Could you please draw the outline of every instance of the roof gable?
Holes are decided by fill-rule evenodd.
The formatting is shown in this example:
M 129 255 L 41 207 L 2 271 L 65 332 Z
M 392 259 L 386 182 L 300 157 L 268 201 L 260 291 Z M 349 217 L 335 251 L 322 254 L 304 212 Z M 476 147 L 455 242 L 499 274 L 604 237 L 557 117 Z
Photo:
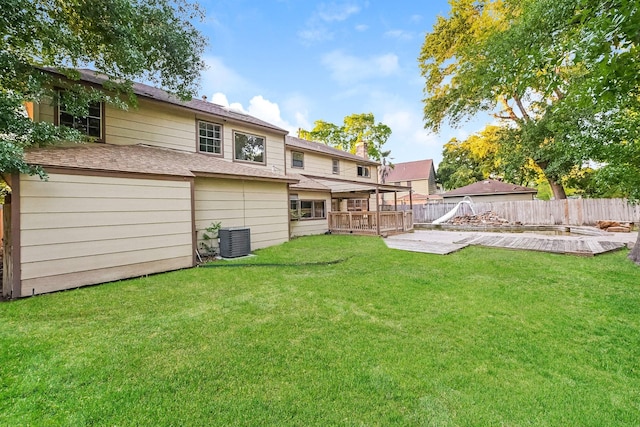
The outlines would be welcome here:
M 424 179 L 435 180 L 433 162 L 430 158 L 424 160 L 412 161 L 410 162 L 396 163 L 392 169 L 390 169 L 385 181 L 390 182 L 410 181 Z

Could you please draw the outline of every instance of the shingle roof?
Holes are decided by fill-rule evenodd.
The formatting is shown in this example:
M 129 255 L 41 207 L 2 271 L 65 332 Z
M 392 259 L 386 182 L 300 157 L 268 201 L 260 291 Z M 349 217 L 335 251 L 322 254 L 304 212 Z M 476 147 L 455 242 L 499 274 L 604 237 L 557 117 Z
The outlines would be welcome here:
M 195 111 L 213 115 L 239 122 L 247 123 L 272 130 L 284 134 L 288 134 L 287 130 L 278 127 L 272 124 L 249 115 L 238 112 L 213 103 L 193 98 L 191 101 L 183 101 L 163 90 L 141 83 L 133 83 L 133 92 L 138 96 L 187 108 Z M 108 80 L 107 76 L 101 74 L 89 69 L 78 69 L 82 81 L 101 85 Z M 57 72 L 53 69 L 49 69 L 46 70 L 55 74 Z
M 319 182 L 311 178 L 298 174 L 288 174 L 289 177 L 300 180 L 297 184 L 290 185 L 291 190 L 300 190 L 323 191 L 328 191 L 332 190 L 328 187 Z
M 494 180 L 484 180 L 462 187 L 458 188 L 442 194 L 443 198 L 458 196 L 463 196 L 503 194 L 537 193 L 537 190 L 531 188 Z
M 431 175 L 433 163 L 431 159 L 427 159 L 423 160 L 413 161 L 410 162 L 396 163 L 387 176 L 385 180 L 387 182 L 393 182 L 408 181 L 420 179 L 435 179 Z
M 247 178 L 261 180 L 275 180 L 295 183 L 297 179 L 277 174 L 266 168 L 256 168 L 220 159 L 206 154 L 180 151 L 142 145 L 130 145 L 124 146 L 96 143 L 89 143 L 71 146 L 38 148 L 27 151 L 25 156 L 28 163 L 45 167 L 55 167 L 84 170 L 136 173 L 188 177 L 201 176 L 227 176 L 231 178 Z
M 345 151 L 331 147 L 323 143 L 305 140 L 287 135 L 285 138 L 285 143 L 287 147 L 297 148 L 303 150 L 321 153 L 334 157 L 349 159 L 359 163 L 373 165 L 379 165 L 380 163 L 373 160 L 367 159 Z

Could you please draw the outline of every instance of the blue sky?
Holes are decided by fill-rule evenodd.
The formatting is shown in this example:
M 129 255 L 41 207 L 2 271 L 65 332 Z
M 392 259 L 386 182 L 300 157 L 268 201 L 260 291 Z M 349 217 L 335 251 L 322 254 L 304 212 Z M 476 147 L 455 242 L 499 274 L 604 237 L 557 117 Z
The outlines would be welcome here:
M 437 162 L 441 160 L 442 146 L 452 137 L 465 137 L 481 128 L 482 124 L 470 124 L 461 129 L 445 129 L 437 135 L 424 130 L 422 116 L 423 80 L 420 76 L 417 59 L 426 32 L 430 31 L 438 15 L 446 15 L 449 6 L 446 0 L 420 1 L 399 0 L 391 1 L 335 1 L 319 2 L 299 0 L 201 0 L 207 18 L 198 26 L 210 42 L 203 57 L 209 68 L 203 73 L 200 93 L 213 102 L 230 105 L 288 130 L 295 136 L 298 128 L 312 129 L 314 120 L 322 120 L 341 125 L 345 116 L 356 113 L 373 113 L 377 121 L 390 126 L 393 133 L 384 147 L 392 151 L 391 157 L 395 163 L 430 158 Z

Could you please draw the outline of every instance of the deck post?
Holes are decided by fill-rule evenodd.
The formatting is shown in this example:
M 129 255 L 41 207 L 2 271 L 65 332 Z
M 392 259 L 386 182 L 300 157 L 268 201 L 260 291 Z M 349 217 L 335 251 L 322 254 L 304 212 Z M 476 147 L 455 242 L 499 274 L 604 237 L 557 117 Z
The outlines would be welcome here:
M 380 235 L 380 204 L 378 203 L 379 197 L 379 188 L 380 187 L 376 186 L 376 225 L 377 235 Z

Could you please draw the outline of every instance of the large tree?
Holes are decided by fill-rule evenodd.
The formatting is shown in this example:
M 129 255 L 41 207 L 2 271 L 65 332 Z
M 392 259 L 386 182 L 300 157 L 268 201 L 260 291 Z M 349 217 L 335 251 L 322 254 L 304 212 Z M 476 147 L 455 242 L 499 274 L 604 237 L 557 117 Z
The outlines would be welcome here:
M 532 1 L 457 0 L 451 2 L 452 8 L 447 18 L 440 17 L 431 32 L 426 36 L 419 59 L 422 73 L 426 80 L 425 117 L 426 127 L 438 131 L 444 121 L 457 125 L 481 111 L 489 112 L 510 132 L 504 132 L 501 144 L 509 144 L 507 152 L 515 154 L 511 162 L 516 170 L 532 162 L 542 170 L 552 188 L 556 198 L 566 198 L 561 179 L 582 162 L 581 153 L 569 146 L 560 136 L 558 126 L 564 127 L 575 124 L 579 118 L 580 111 L 558 110 L 564 99 L 567 85 L 580 75 L 580 68 L 566 64 L 550 63 L 548 51 L 555 48 L 553 30 L 555 23 L 569 19 L 562 14 L 535 20 L 524 11 Z
M 146 81 L 163 88 L 183 98 L 189 98 L 195 90 L 203 64 L 200 58 L 205 40 L 190 22 L 203 15 L 197 5 L 181 0 L 4 0 L 0 12 L 0 35 L 4 42 L 0 50 L 0 177 L 17 172 L 45 176 L 41 169 L 28 165 L 24 160 L 24 150 L 30 147 L 52 144 L 64 140 L 81 140 L 81 134 L 65 127 L 56 127 L 49 123 L 35 123 L 30 120 L 24 105 L 33 102 L 56 102 L 60 87 L 64 89 L 62 101 L 68 112 L 81 116 L 87 116 L 87 107 L 91 101 L 104 101 L 124 108 L 135 103 L 132 87 L 132 81 Z M 98 91 L 79 82 L 77 68 L 93 68 L 109 79 Z
M 302 129 L 299 130 L 298 135 L 301 138 L 314 141 L 322 142 L 328 145 L 348 152 L 355 153 L 357 144 L 367 142 L 368 157 L 387 164 L 387 159 L 390 155 L 390 151 L 384 151 L 383 146 L 391 135 L 392 131 L 388 126 L 380 122 L 376 123 L 373 113 L 365 113 L 363 114 L 353 114 L 345 117 L 342 125 L 338 125 L 320 120 L 314 122 L 314 128 L 309 131 Z
M 511 144 L 511 152 L 526 155 L 542 168 L 558 197 L 558 179 L 590 160 L 602 162 L 596 176 L 617 186 L 624 194 L 637 200 L 640 196 L 640 154 L 638 128 L 640 89 L 640 7 L 637 2 L 624 0 L 454 0 L 449 18 L 440 18 L 431 34 L 427 34 L 420 59 L 426 82 L 425 117 L 427 126 L 437 129 L 445 118 L 456 123 L 483 110 L 490 111 L 507 123 L 511 138 L 504 141 Z M 640 238 L 630 256 L 640 264 Z
M 498 126 L 488 125 L 483 130 L 470 136 L 464 140 L 452 139 L 443 146 L 443 159 L 439 164 L 437 176 L 444 189 L 450 190 L 474 183 L 480 180 L 492 177 L 504 177 L 504 172 L 499 154 L 500 147 L 498 143 L 502 129 Z M 511 178 L 510 181 L 516 182 Z

